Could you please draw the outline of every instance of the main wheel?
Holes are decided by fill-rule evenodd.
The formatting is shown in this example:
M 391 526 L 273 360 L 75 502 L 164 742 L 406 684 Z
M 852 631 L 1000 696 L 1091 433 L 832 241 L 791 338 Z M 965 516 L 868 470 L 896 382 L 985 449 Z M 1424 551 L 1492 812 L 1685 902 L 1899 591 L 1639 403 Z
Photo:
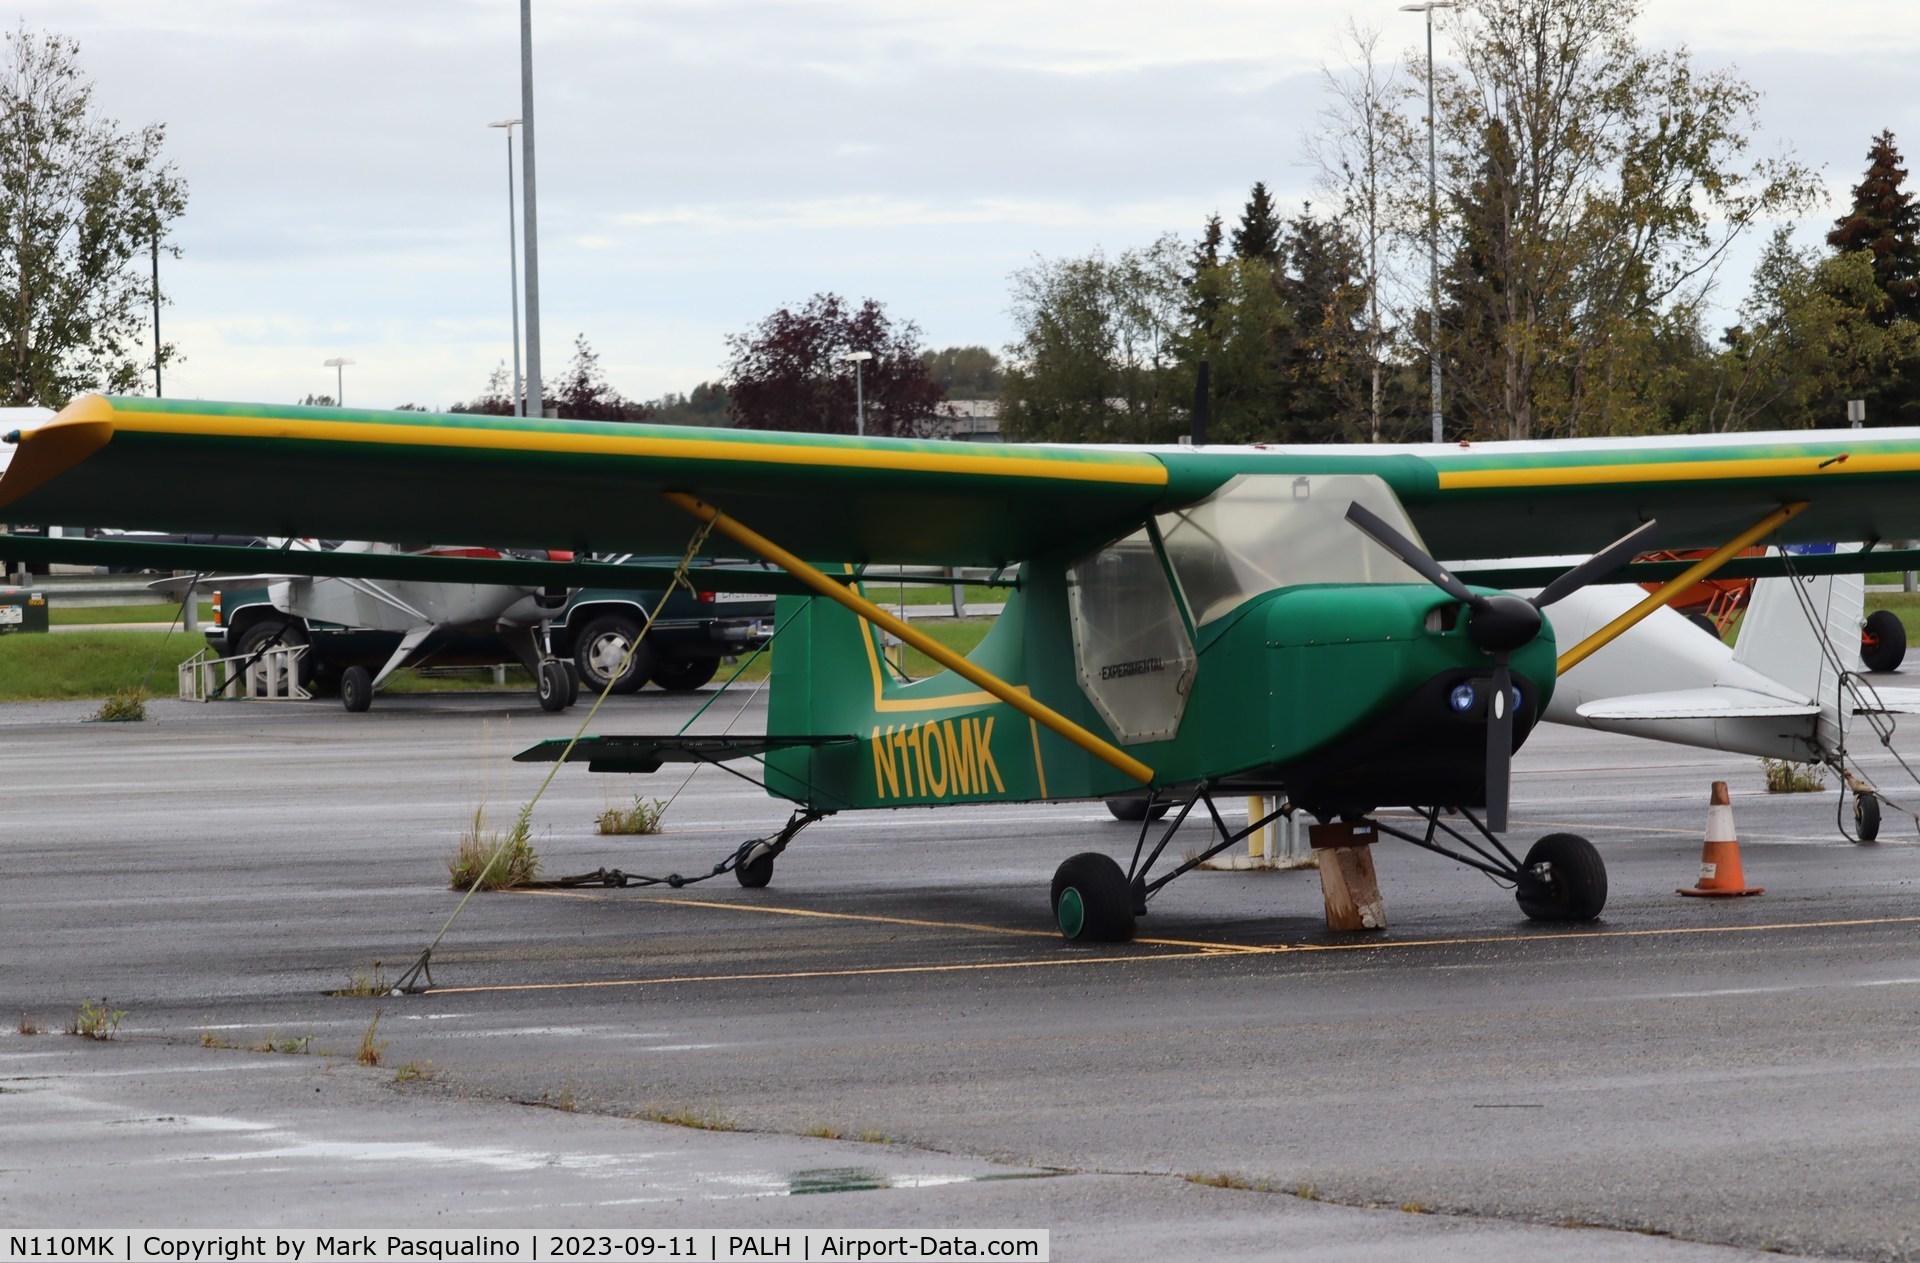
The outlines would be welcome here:
M 1605 866 L 1596 848 L 1586 838 L 1563 832 L 1544 836 L 1530 848 L 1523 865 L 1524 875 L 1515 895 L 1523 913 L 1533 920 L 1566 922 L 1595 920 L 1605 906 L 1608 888 Z
M 340 678 L 340 696 L 344 709 L 351 713 L 363 713 L 370 708 L 373 692 L 371 672 L 365 666 L 353 665 L 345 669 Z
M 278 618 L 265 618 L 254 622 L 242 633 L 234 647 L 234 654 L 250 657 L 264 649 L 278 645 L 292 647 L 310 644 L 305 628 L 293 622 Z M 309 686 L 316 670 L 311 650 L 300 658 L 296 668 L 296 680 L 303 687 Z
M 1857 841 L 1861 843 L 1871 843 L 1876 841 L 1881 821 L 1881 809 L 1879 797 L 1876 793 L 1869 791 L 1855 794 L 1854 811 Z
M 597 694 L 605 690 L 617 671 L 618 678 L 613 680 L 612 693 L 633 693 L 642 686 L 650 673 L 652 656 L 650 646 L 642 639 L 628 659 L 628 648 L 639 636 L 639 626 L 629 617 L 622 615 L 606 615 L 589 621 L 574 642 L 574 657 L 584 687 Z M 623 659 L 627 661 L 625 669 L 620 670 Z
M 1125 942 L 1132 939 L 1135 929 L 1132 892 L 1124 872 L 1113 859 L 1102 853 L 1079 853 L 1059 866 L 1052 881 L 1051 898 L 1055 919 L 1065 938 L 1071 942 Z
M 763 888 L 769 884 L 773 873 L 775 855 L 771 849 L 761 845 L 750 852 L 749 858 L 737 865 L 734 870 L 737 880 L 742 887 L 754 889 Z
M 1106 808 L 1116 820 L 1138 822 L 1148 819 L 1159 819 L 1170 810 L 1172 803 L 1164 801 L 1154 802 L 1150 807 L 1146 798 L 1137 795 L 1105 799 Z
M 557 712 L 566 708 L 568 690 L 565 670 L 557 660 L 545 659 L 539 662 L 536 682 L 539 702 L 542 710 L 548 712 Z
M 1904 624 L 1897 614 L 1890 610 L 1875 610 L 1867 616 L 1862 634 L 1861 659 L 1871 672 L 1889 672 L 1897 670 L 1902 663 L 1907 645 L 1907 634 Z
M 716 674 L 720 663 L 717 657 L 689 657 L 656 661 L 650 671 L 650 677 L 660 688 L 671 691 L 690 691 L 701 687 L 711 681 Z

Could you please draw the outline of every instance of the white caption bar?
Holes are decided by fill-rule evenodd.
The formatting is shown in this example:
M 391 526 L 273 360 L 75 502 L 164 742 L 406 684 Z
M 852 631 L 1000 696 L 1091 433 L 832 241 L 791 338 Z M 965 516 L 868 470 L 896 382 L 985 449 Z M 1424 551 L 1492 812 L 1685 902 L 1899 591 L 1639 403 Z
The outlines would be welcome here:
M 586 1231 L 566 1230 L 460 1231 L 355 1230 L 334 1232 L 301 1230 L 219 1231 L 119 1229 L 82 1231 L 10 1230 L 0 1235 L 0 1263 L 238 1263 L 260 1259 L 281 1263 L 334 1263 L 339 1260 L 487 1260 L 532 1263 L 565 1260 L 661 1260 L 677 1263 L 758 1263 L 768 1260 L 834 1263 L 907 1260 L 989 1259 L 1049 1263 L 1051 1234 L 1045 1230 L 710 1230 Z

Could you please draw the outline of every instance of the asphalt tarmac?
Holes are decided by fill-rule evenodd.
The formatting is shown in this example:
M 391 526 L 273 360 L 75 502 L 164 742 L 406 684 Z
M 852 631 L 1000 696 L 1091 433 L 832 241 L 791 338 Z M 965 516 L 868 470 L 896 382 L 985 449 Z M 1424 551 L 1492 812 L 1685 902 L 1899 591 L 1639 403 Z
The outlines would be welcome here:
M 1877 847 L 1838 840 L 1835 793 L 1766 796 L 1755 760 L 1543 727 L 1516 761 L 1515 839 L 1567 829 L 1592 837 L 1608 860 L 1612 893 L 1604 920 L 1572 931 L 1535 925 L 1480 875 L 1398 843 L 1376 848 L 1391 929 L 1368 937 L 1327 933 L 1314 873 L 1192 873 L 1162 891 L 1132 945 L 1090 949 L 1062 945 L 1045 906 L 1053 867 L 1077 850 L 1131 851 L 1134 834 L 1094 804 L 881 812 L 834 817 L 801 835 L 763 891 L 734 883 L 476 896 L 434 950 L 428 994 L 378 998 L 329 995 L 360 978 L 398 976 L 456 910 L 444 863 L 479 804 L 505 825 L 548 769 L 507 762 L 517 749 L 579 723 L 508 694 L 387 698 L 359 717 L 328 703 L 156 703 L 146 724 L 84 724 L 88 703 L 0 706 L 0 1217 L 10 1226 L 351 1227 L 1050 1227 L 1055 1258 L 1733 1258 L 1761 1250 L 1870 1259 L 1920 1257 L 1920 887 L 1920 834 L 1892 810 Z M 534 838 L 548 876 L 599 869 L 694 874 L 785 816 L 755 788 L 713 770 L 627 779 L 564 768 L 534 811 Z M 1690 901 L 1710 781 L 1729 780 L 1753 899 Z M 672 732 L 693 708 L 686 699 L 648 693 L 608 703 L 595 732 Z M 637 794 L 673 799 L 660 836 L 599 838 L 593 817 Z M 16 1033 L 14 1021 L 55 1032 L 100 1000 L 124 1014 L 112 1041 Z M 762 710 L 724 698 L 698 730 L 754 731 Z M 1896 799 L 1903 774 L 1884 752 L 1867 760 Z M 1920 767 L 1920 739 L 1894 743 Z M 379 1066 L 353 1060 L 371 1038 Z

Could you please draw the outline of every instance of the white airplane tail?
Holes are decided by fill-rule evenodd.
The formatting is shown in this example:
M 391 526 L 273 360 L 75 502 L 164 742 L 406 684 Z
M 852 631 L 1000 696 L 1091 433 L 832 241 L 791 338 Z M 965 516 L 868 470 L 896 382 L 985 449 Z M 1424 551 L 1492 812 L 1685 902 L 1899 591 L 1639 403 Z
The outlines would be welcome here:
M 1769 678 L 1816 703 L 1820 709 L 1813 740 L 1825 750 L 1837 750 L 1853 714 L 1853 690 L 1842 687 L 1841 675 L 1857 668 L 1865 589 L 1864 575 L 1847 574 L 1761 580 L 1755 584 L 1733 655 L 1733 662 Z

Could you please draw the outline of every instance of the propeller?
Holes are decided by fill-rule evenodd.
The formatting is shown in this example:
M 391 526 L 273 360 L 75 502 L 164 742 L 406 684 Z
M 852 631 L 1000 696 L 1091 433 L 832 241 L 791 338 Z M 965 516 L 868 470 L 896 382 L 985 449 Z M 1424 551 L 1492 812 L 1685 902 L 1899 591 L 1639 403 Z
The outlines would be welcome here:
M 1493 667 L 1488 704 L 1486 767 L 1486 825 L 1495 834 L 1507 829 L 1512 745 L 1511 654 L 1534 640 L 1543 625 L 1541 610 L 1613 571 L 1648 548 L 1655 521 L 1648 521 L 1558 577 L 1530 600 L 1507 594 L 1476 594 L 1414 542 L 1358 502 L 1351 503 L 1346 518 L 1373 541 L 1451 597 L 1469 607 L 1468 638 L 1491 658 Z

